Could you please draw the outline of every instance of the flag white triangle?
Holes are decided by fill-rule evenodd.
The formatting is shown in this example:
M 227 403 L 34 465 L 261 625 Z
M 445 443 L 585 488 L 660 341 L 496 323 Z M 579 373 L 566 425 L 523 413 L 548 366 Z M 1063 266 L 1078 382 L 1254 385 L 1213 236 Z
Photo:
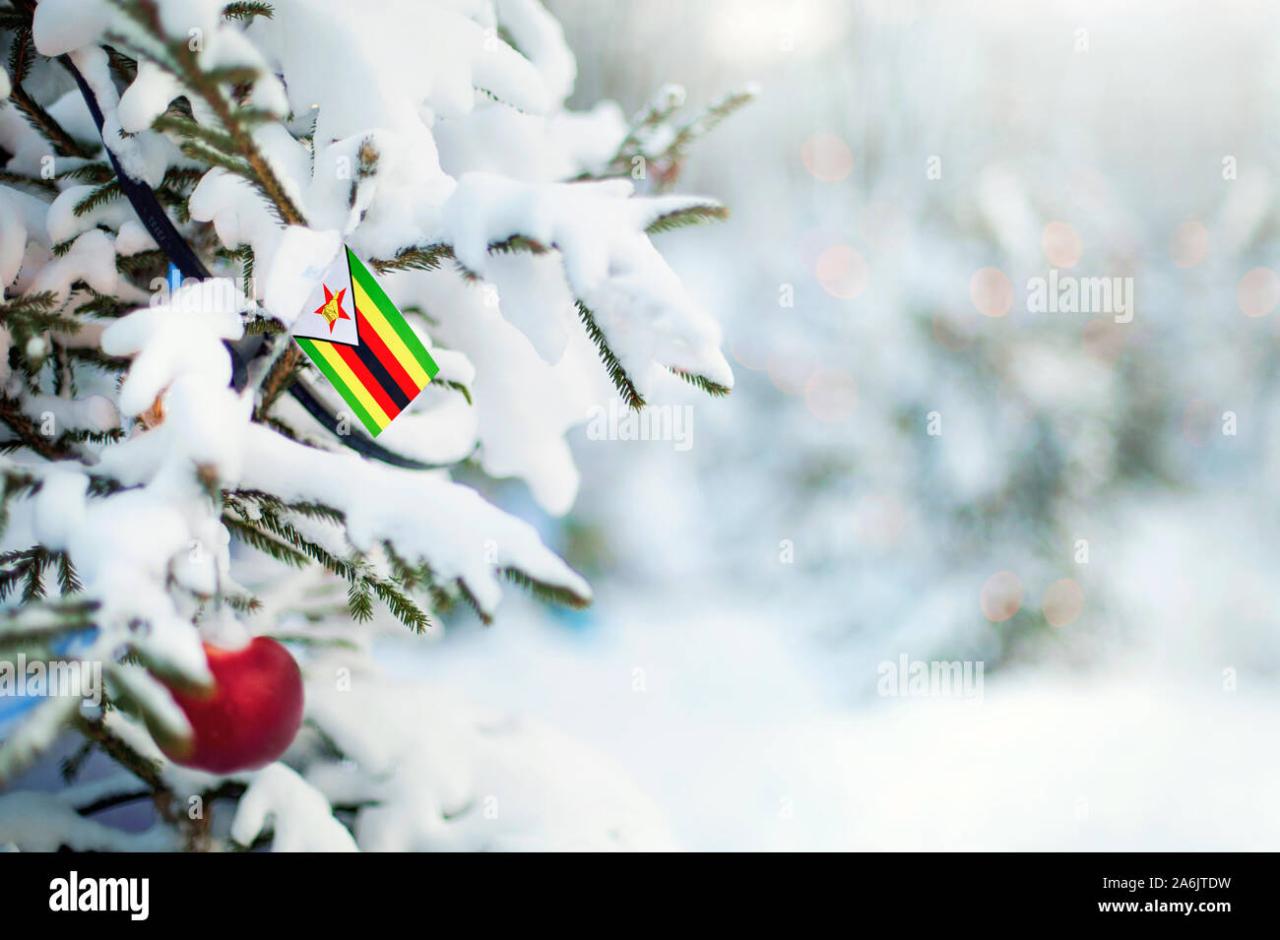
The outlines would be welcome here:
M 349 345 L 359 345 L 354 298 L 347 253 L 344 246 L 314 288 L 294 324 L 293 335 Z

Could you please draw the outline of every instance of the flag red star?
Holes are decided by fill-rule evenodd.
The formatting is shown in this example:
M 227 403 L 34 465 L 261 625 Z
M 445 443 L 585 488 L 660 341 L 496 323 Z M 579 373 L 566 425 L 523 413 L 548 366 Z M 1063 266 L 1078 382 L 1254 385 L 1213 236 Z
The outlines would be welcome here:
M 325 300 L 324 304 L 317 308 L 313 313 L 323 316 L 328 324 L 330 333 L 332 333 L 336 322 L 341 319 L 350 319 L 349 315 L 341 308 L 342 300 L 347 288 L 341 288 L 335 296 L 326 285 L 323 285 Z

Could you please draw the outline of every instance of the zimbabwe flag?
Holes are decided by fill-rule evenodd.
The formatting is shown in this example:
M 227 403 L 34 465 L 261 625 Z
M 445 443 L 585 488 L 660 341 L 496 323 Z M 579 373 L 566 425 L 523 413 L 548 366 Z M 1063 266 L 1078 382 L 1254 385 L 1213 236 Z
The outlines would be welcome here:
M 364 264 L 345 246 L 326 272 L 295 324 L 293 334 L 301 348 L 335 388 L 369 433 L 376 437 L 413 400 L 438 372 L 437 364 Z

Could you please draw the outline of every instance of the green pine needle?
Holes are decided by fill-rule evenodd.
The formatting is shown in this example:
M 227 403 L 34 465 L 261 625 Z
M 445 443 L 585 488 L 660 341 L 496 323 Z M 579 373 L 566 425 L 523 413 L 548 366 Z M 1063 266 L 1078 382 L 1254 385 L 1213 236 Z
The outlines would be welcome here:
M 393 259 L 372 259 L 369 264 L 380 274 L 397 271 L 412 270 L 430 271 L 439 269 L 444 261 L 453 258 L 453 250 L 449 245 L 434 244 L 421 247 L 411 247 L 400 250 Z
M 626 371 L 609 346 L 606 338 L 596 322 L 592 313 L 581 301 L 576 301 L 576 307 L 580 318 L 589 337 L 594 344 L 611 380 L 627 405 L 634 410 L 641 410 L 647 404 Z
M 590 605 L 591 599 L 580 595 L 563 586 L 552 584 L 535 579 L 525 572 L 513 567 L 507 567 L 500 572 L 511 582 L 525 589 L 541 600 L 577 609 L 584 609 Z
M 723 397 L 731 394 L 731 388 L 715 382 L 701 375 L 676 368 L 669 368 L 670 372 L 689 384 L 714 397 Z
M 307 555 L 273 538 L 268 534 L 249 522 L 237 519 L 224 513 L 222 520 L 232 535 L 254 548 L 292 567 L 304 568 L 310 561 Z
M 258 0 L 242 0 L 242 2 L 233 2 L 224 7 L 222 15 L 227 19 L 249 21 L 259 16 L 269 19 L 274 17 L 274 10 L 269 3 Z
M 648 224 L 646 232 L 652 235 L 716 221 L 722 221 L 728 218 L 729 213 L 726 207 L 706 204 L 699 204 L 660 215 Z
M 122 190 L 119 182 L 114 180 L 97 187 L 74 206 L 73 211 L 77 217 L 81 217 L 109 203 L 122 195 Z

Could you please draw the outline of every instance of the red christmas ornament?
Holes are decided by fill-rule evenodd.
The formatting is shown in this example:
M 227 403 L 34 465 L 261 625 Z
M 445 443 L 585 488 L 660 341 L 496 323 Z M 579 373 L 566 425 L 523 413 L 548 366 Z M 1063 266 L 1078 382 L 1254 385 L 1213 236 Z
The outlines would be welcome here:
M 293 740 L 301 724 L 304 698 L 302 676 L 295 660 L 285 647 L 271 638 L 258 637 L 241 649 L 226 649 L 204 644 L 205 655 L 216 685 L 210 693 L 170 691 L 192 726 L 193 734 L 190 742 L 162 743 L 162 750 L 177 764 L 220 774 L 259 768 L 281 757 Z

